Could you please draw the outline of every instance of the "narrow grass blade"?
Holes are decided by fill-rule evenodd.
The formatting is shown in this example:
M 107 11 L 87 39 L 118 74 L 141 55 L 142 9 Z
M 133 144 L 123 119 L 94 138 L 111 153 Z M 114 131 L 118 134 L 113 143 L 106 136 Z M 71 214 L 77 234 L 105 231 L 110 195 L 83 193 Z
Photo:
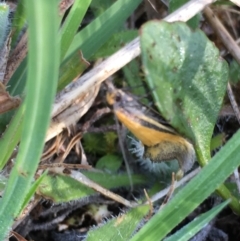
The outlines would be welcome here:
M 63 59 L 68 49 L 71 44 L 74 37 L 86 12 L 91 2 L 91 0 L 76 0 L 71 8 L 70 12 L 65 20 L 60 32 L 61 34 L 61 60 Z
M 61 66 L 60 73 L 60 77 L 58 86 L 58 90 L 62 89 L 71 81 L 85 70 L 87 66 L 85 59 L 89 60 L 88 59 L 93 56 L 96 52 L 110 37 L 114 33 L 119 29 L 136 8 L 140 4 L 141 0 L 118 0 L 101 15 L 93 21 L 86 27 L 82 30 L 75 36 L 71 45 Z M 84 58 L 81 57 L 80 50 Z
M 25 25 L 26 25 L 26 16 L 23 1 L 19 1 L 17 5 L 17 8 L 14 14 L 13 23 L 12 21 L 13 30 L 12 42 L 11 44 L 13 48 L 15 46 L 17 42 L 19 37 L 21 34 L 23 30 Z
M 33 179 L 43 148 L 45 138 L 45 134 L 50 120 L 50 113 L 56 89 L 57 83 L 59 63 L 59 56 L 58 21 L 58 0 L 27 1 L 24 1 L 26 9 L 26 14 L 29 27 L 29 42 L 28 71 L 27 80 L 26 110 L 23 122 L 23 127 L 20 147 L 16 162 L 11 172 L 6 189 L 0 203 L 0 240 L 4 240 L 14 220 L 18 215 L 31 188 Z
M 152 240 L 161 240 L 178 224 L 198 206 L 212 193 L 216 190 L 220 183 L 224 182 L 229 175 L 240 165 L 240 154 L 239 150 L 240 146 L 240 131 L 229 140 L 229 141 L 210 161 L 201 171 L 198 175 L 189 182 L 181 191 L 176 194 L 172 200 L 147 223 L 131 241 L 135 241 L 139 240 L 143 241 Z M 240 215 L 239 203 L 237 200 L 235 204 L 238 208 L 234 210 Z
M 27 67 L 27 58 L 25 58 L 13 75 L 8 83 L 8 87 L 7 90 L 11 96 L 15 96 L 18 95 L 19 97 L 23 97 L 24 95 L 24 89 L 26 85 Z M 0 115 L 0 132 L 4 132 L 11 119 L 16 111 L 17 110 L 13 110 L 11 111 Z
M 21 105 L 21 106 L 18 111 L 17 111 L 15 116 L 14 116 L 7 129 L 3 135 L 0 140 L 0 148 L 1 152 L 0 159 L 0 169 L 1 171 L 11 156 L 14 149 L 18 143 L 20 139 L 22 128 L 22 124 L 24 112 L 24 105 Z
M 200 231 L 209 222 L 229 203 L 229 199 L 221 204 L 213 208 L 209 211 L 203 214 L 196 218 L 190 223 L 185 226 L 180 230 L 174 234 L 163 240 L 166 241 L 177 241 L 175 240 L 182 241 L 187 241 Z
M 1 47 L 2 48 L 8 34 L 9 30 L 9 18 L 8 20 L 9 14 L 9 5 L 5 3 L 0 3 L 0 49 L 1 51 Z

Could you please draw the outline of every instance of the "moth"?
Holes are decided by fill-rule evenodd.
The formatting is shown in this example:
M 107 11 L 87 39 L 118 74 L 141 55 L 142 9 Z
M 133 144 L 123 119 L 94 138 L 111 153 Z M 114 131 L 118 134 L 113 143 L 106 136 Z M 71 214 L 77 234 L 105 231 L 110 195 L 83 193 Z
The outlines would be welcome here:
M 113 107 L 113 110 L 117 118 L 135 137 L 141 141 L 144 146 L 144 157 L 149 159 L 153 162 L 157 162 L 168 161 L 176 159 L 179 164 L 179 170 L 177 175 L 181 177 L 185 173 L 191 169 L 196 159 L 195 151 L 193 146 L 190 141 L 183 137 L 178 133 L 159 115 L 150 110 L 140 103 L 132 96 L 119 89 L 110 86 L 106 98 L 109 105 Z

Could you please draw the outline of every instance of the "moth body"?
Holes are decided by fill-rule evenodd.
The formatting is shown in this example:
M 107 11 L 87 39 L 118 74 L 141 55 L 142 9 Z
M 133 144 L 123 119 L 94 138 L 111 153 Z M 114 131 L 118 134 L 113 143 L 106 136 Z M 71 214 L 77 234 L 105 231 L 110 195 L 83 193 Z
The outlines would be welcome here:
M 180 135 L 163 119 L 150 112 L 148 109 L 135 100 L 132 96 L 127 94 L 122 91 L 117 89 L 112 89 L 107 95 L 107 100 L 109 104 L 113 106 L 114 113 L 120 122 L 125 125 L 134 136 L 141 141 L 144 146 L 144 157 L 151 159 L 153 162 L 157 162 L 168 161 L 176 159 L 178 161 L 180 169 L 180 173 L 185 173 L 191 169 L 194 163 L 196 158 L 194 149 L 192 144 L 185 138 Z

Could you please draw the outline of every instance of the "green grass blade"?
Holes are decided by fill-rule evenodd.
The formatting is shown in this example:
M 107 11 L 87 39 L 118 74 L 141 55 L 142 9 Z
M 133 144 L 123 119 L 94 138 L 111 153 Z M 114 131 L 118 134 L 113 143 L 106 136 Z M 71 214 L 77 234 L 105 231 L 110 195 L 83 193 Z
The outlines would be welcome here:
M 8 18 L 9 14 L 9 5 L 8 5 L 5 3 L 0 3 L 0 49 L 2 48 L 7 36 L 9 31 L 9 22 Z
M 101 15 L 92 22 L 86 27 L 77 34 L 74 39 L 61 66 L 60 73 L 60 77 L 58 86 L 58 90 L 62 89 L 71 81 L 80 74 L 87 68 L 86 63 L 81 58 L 79 51 L 81 50 L 84 58 L 88 60 L 89 58 L 93 56 L 96 52 L 110 37 L 114 33 L 121 28 L 126 20 L 136 8 L 140 4 L 141 0 L 118 0 Z
M 11 96 L 15 96 L 17 95 L 23 97 L 24 93 L 24 89 L 26 85 L 27 67 L 27 58 L 25 58 L 21 63 L 17 70 L 16 70 L 8 83 L 9 88 L 8 86 L 7 90 Z M 11 110 L 13 111 L 10 111 L 1 115 L 0 116 L 0 132 L 3 132 L 6 128 L 6 127 L 9 123 L 15 112 L 15 110 Z
M 101 15 L 85 28 L 76 35 L 71 45 L 67 54 L 66 58 L 68 58 L 78 50 L 82 51 L 85 58 L 89 58 L 99 47 L 95 45 L 96 41 L 101 43 L 101 47 L 109 38 L 109 36 L 118 31 L 123 24 L 125 20 L 129 17 L 139 4 L 140 4 L 141 0 L 134 0 L 136 1 L 128 0 L 120 0 L 115 3 L 109 8 Z
M 26 196 L 24 202 L 20 211 L 21 213 L 27 205 L 28 203 L 31 199 L 34 194 L 37 190 L 37 189 L 46 175 L 47 175 L 47 171 L 45 171 L 32 185 L 29 190 L 29 191 Z
M 27 87 L 26 103 L 26 110 L 23 122 L 23 126 L 21 142 L 15 164 L 11 172 L 4 195 L 0 203 L 0 241 L 7 237 L 6 236 L 15 217 L 17 217 L 31 188 L 32 181 L 43 149 L 45 134 L 49 124 L 51 109 L 56 89 L 57 83 L 59 63 L 59 59 L 58 20 L 58 0 L 50 1 L 46 0 L 40 1 L 24 1 L 26 8 L 26 14 L 29 26 L 29 38 L 28 75 L 26 89 Z
M 9 93 L 13 96 L 19 95 L 23 97 L 24 95 L 24 90 L 26 86 L 27 72 L 27 58 L 25 58 L 21 63 L 17 69 L 12 76 L 9 82 L 8 83 L 9 87 L 8 89 Z
M 21 106 L 14 117 L 13 118 L 6 131 L 0 140 L 0 148 L 1 152 L 0 159 L 0 169 L 1 171 L 9 159 L 12 154 L 13 150 L 19 142 L 22 129 L 22 123 L 24 111 L 24 105 L 21 105 Z
M 63 59 L 68 49 L 71 44 L 75 34 L 76 34 L 78 28 L 91 2 L 91 0 L 76 0 L 71 8 L 71 9 L 61 29 L 61 60 Z
M 13 47 L 15 46 L 22 31 L 23 31 L 24 27 L 26 24 L 26 16 L 23 1 L 19 1 L 18 5 L 17 3 L 17 8 L 14 14 L 13 22 L 12 23 L 13 29 L 13 33 L 11 45 Z
M 187 241 L 200 231 L 204 226 L 214 218 L 229 202 L 229 199 L 221 204 L 213 208 L 209 211 L 203 214 L 196 218 L 190 223 L 185 226 L 180 230 L 174 234 L 163 240 L 166 241 L 174 241 L 178 240 L 179 241 Z
M 148 240 L 160 240 L 166 236 L 171 230 L 187 216 L 212 193 L 216 190 L 220 183 L 224 182 L 229 175 L 240 165 L 240 154 L 239 150 L 240 146 L 240 131 L 229 140 L 229 141 L 210 161 L 201 171 L 198 175 L 189 182 L 181 191 L 177 193 L 175 197 L 159 212 L 147 223 L 131 241 L 135 241 L 139 240 L 143 241 Z M 239 214 L 239 203 L 236 199 L 235 204 L 238 208 L 234 210 Z

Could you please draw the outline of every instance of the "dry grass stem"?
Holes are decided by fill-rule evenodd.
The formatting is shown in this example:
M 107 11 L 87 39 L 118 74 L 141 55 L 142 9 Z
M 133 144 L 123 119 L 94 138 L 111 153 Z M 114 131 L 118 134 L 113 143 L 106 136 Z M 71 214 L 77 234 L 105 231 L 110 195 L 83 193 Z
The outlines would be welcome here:
M 26 57 L 27 53 L 27 32 L 25 32 L 22 36 L 20 41 L 18 43 L 14 50 L 12 52 L 8 60 L 7 64 L 6 71 L 3 82 L 5 84 L 7 84 L 10 79 L 25 57 Z
M 72 125 L 75 125 L 78 120 L 88 111 L 96 97 L 99 90 L 99 85 L 96 85 L 91 88 L 87 93 L 83 93 L 72 105 L 72 106 L 67 109 L 54 118 L 52 120 L 49 128 L 46 135 L 46 140 L 44 141 L 47 141 L 51 139 L 59 134 L 65 129 Z
M 240 113 L 239 108 L 234 96 L 230 83 L 228 83 L 227 88 L 228 96 L 232 107 L 234 112 L 239 124 L 240 124 Z
M 128 207 L 132 207 L 136 205 L 136 203 L 133 203 L 114 193 L 104 188 L 98 184 L 94 182 L 78 171 L 68 170 L 68 174 L 67 175 L 78 181 L 83 184 L 90 188 L 91 188 L 105 196 Z M 54 168 L 53 172 L 55 173 L 64 174 L 64 168 L 58 167 L 60 168 Z M 51 169 L 50 170 L 51 172 Z
M 215 16 L 212 10 L 208 7 L 206 7 L 203 12 L 207 20 L 210 24 L 216 33 L 220 38 L 225 46 L 239 64 L 240 64 L 240 49 L 236 42 L 231 36 L 226 29 L 219 19 Z
M 190 180 L 200 172 L 201 168 L 199 168 L 201 167 L 197 168 L 190 173 L 188 174 L 179 181 L 176 183 L 175 188 L 176 189 L 184 184 Z M 168 187 L 156 194 L 151 198 L 152 202 L 155 202 L 159 200 L 164 197 L 164 196 L 168 194 L 169 190 L 169 187 Z
M 235 4 L 239 7 L 240 7 L 240 1 L 238 0 L 230 0 L 231 2 Z

